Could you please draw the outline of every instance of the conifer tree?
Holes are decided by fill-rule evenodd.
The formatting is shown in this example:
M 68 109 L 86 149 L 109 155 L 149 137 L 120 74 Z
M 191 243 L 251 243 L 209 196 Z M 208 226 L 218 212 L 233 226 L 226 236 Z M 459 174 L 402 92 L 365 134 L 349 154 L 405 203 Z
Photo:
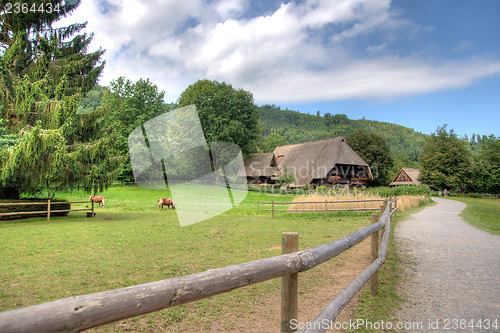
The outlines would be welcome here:
M 0 3 L 1 20 L 0 31 L 0 111 L 7 132 L 17 137 L 15 143 L 0 153 L 1 174 L 0 179 L 2 188 L 11 196 L 18 196 L 19 192 L 33 193 L 44 190 L 50 197 L 56 191 L 68 185 L 82 185 L 87 191 L 103 189 L 112 181 L 119 163 L 118 159 L 108 160 L 107 152 L 112 142 L 99 127 L 98 111 L 88 114 L 77 114 L 77 103 L 95 84 L 105 64 L 101 60 L 104 50 L 100 49 L 94 52 L 86 51 L 93 37 L 81 32 L 86 23 L 57 28 L 52 27 L 56 22 L 74 10 L 79 4 L 61 0 L 40 1 L 25 0 Z

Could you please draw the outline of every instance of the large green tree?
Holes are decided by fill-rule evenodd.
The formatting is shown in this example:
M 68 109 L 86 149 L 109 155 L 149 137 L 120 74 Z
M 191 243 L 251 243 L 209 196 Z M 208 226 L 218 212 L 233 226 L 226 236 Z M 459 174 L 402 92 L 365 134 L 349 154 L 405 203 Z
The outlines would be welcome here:
M 241 89 L 234 89 L 231 85 L 224 82 L 220 82 L 203 79 L 189 86 L 181 95 L 178 102 L 179 108 L 193 104 L 196 106 L 202 127 L 209 146 L 211 142 L 229 142 L 238 145 L 244 155 L 248 155 L 257 151 L 257 140 L 259 132 L 258 122 L 259 114 L 256 107 L 251 93 Z
M 374 177 L 374 180 L 370 183 L 375 186 L 382 185 L 387 185 L 390 180 L 391 174 L 391 169 L 393 165 L 393 160 L 390 148 L 383 137 L 372 133 L 367 133 L 361 130 L 357 130 L 350 135 L 346 140 L 350 147 L 359 154 L 361 158 L 367 162 L 371 169 Z
M 476 192 L 496 193 L 500 193 L 500 140 L 493 135 L 488 136 L 490 137 L 484 136 L 480 139 L 480 147 L 478 152 L 474 155 L 473 162 L 473 173 L 472 177 L 474 181 L 472 185 L 472 190 Z
M 470 151 L 467 149 L 465 141 L 457 137 L 453 130 L 447 131 L 447 124 L 438 128 L 431 136 L 427 137 L 421 153 L 419 156 L 420 167 L 420 181 L 438 190 L 442 190 L 445 188 L 456 191 L 463 191 L 470 187 L 470 179 L 471 156 Z
M 276 147 L 286 145 L 288 144 L 287 140 L 281 135 L 277 133 L 271 133 L 264 138 L 263 137 L 259 143 L 259 151 L 263 153 L 266 153 L 273 152 Z
M 119 179 L 123 181 L 134 181 L 134 178 L 129 157 L 128 138 L 132 131 L 147 121 L 167 111 L 170 107 L 164 104 L 164 92 L 159 90 L 149 79 L 141 79 L 134 83 L 122 77 L 119 78 L 111 82 L 109 88 L 104 90 L 98 111 L 103 114 L 105 125 L 110 128 L 110 136 L 115 141 L 113 156 L 127 156 L 122 165 Z
M 61 0 L 49 0 L 42 2 L 32 0 L 16 1 L 0 4 L 1 19 L 0 32 L 0 80 L 1 118 L 6 122 L 5 127 L 8 133 L 17 137 L 16 143 L 2 151 L 0 163 L 2 167 L 0 178 L 2 188 L 15 197 L 21 191 L 30 193 L 45 190 L 50 195 L 67 185 L 79 184 L 89 191 L 102 189 L 114 179 L 117 161 L 108 159 L 107 152 L 111 144 L 102 128 L 95 125 L 97 117 L 95 113 L 83 116 L 77 114 L 78 101 L 93 87 L 104 66 L 101 60 L 104 50 L 92 52 L 86 51 L 93 37 L 81 32 L 86 23 L 54 28 L 56 22 L 74 10 L 79 4 Z M 12 10 L 6 11 L 8 4 L 13 4 Z

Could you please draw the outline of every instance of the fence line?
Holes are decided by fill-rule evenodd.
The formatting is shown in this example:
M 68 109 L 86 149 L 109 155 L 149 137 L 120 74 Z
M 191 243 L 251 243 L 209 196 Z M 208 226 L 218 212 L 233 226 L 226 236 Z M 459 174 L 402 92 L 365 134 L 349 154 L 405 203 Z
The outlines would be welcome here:
M 333 258 L 382 229 L 385 229 L 381 248 L 377 259 L 340 294 L 334 299 L 316 319 L 325 317 L 334 319 L 341 310 L 363 286 L 367 280 L 384 262 L 389 238 L 391 214 L 398 209 L 391 210 L 391 205 L 395 200 L 387 204 L 379 221 L 359 231 L 330 243 L 321 245 L 311 249 L 221 268 L 190 275 L 92 294 L 72 297 L 0 313 L 0 331 L 17 332 L 44 331 L 44 332 L 79 331 L 119 320 L 202 299 L 250 285 L 279 277 L 287 276 L 308 270 Z
M 92 208 L 77 209 L 51 210 L 51 205 L 60 204 L 69 204 L 88 203 L 88 201 L 64 202 L 52 202 L 49 198 L 46 202 L 36 202 L 30 203 L 32 202 L 22 203 L 0 203 L 0 206 L 18 206 L 41 205 L 46 205 L 48 210 L 40 211 L 25 211 L 4 213 L 0 213 L 0 217 L 3 216 L 26 215 L 33 214 L 42 214 L 47 213 L 47 221 L 50 221 L 50 214 L 53 213 L 67 212 L 78 211 L 91 211 L 91 217 L 94 217 L 95 213 L 94 206 L 94 202 L 92 201 Z
M 274 212 L 324 212 L 326 218 L 327 212 L 352 211 L 376 211 L 381 208 L 362 208 L 340 209 L 328 209 L 328 204 L 339 203 L 367 202 L 386 202 L 387 198 L 385 199 L 373 199 L 351 200 L 341 200 L 327 201 L 329 200 L 321 201 L 303 201 L 299 202 L 295 201 L 289 202 L 277 202 L 273 201 L 269 202 L 263 202 L 262 204 L 271 205 L 271 209 L 262 209 L 262 211 L 272 211 L 272 218 L 274 218 Z M 275 209 L 275 204 L 323 204 L 325 205 L 324 209 Z

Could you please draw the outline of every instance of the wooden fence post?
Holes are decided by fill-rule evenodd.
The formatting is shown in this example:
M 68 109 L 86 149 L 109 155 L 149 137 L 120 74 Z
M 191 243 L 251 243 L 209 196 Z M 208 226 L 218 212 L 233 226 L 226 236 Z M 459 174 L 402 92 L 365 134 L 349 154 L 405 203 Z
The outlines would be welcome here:
M 371 262 L 375 261 L 378 257 L 379 247 L 379 231 L 378 231 L 371 235 Z M 370 289 L 371 295 L 376 295 L 378 291 L 378 270 L 376 270 L 370 279 Z M 379 218 L 378 214 L 374 213 L 371 217 L 371 224 L 377 223 L 379 219 Z
M 294 332 L 297 330 L 291 328 L 291 320 L 293 319 L 297 320 L 298 306 L 298 273 L 289 274 L 281 278 L 281 333 L 290 332 Z M 298 251 L 298 233 L 284 232 L 282 235 L 282 254 L 292 253 Z
M 260 202 L 258 198 L 257 203 L 257 214 L 259 214 L 260 206 Z
M 382 204 L 380 208 L 380 212 L 379 219 L 382 218 L 383 214 L 385 211 L 386 207 L 388 203 L 388 201 L 389 200 L 385 199 Z M 385 227 L 383 227 L 380 232 L 381 235 L 383 235 L 385 231 Z M 379 240 L 380 242 L 382 239 L 382 237 L 380 237 Z
M 94 201 L 92 199 L 92 218 L 96 217 L 95 216 L 94 209 L 95 209 L 94 205 Z
M 398 203 L 397 197 L 395 197 L 396 201 L 394 203 L 394 207 L 396 210 L 394 214 L 395 217 L 397 217 L 398 209 L 397 211 Z
M 50 207 L 51 209 L 50 205 L 51 207 L 50 203 L 50 199 L 48 199 L 47 204 L 47 222 L 50 222 Z
M 327 205 L 328 201 L 326 199 L 325 201 L 325 219 L 327 216 Z
M 272 202 L 272 218 L 274 218 L 274 199 Z
M 384 200 L 380 207 L 380 216 L 381 218 L 385 210 L 387 204 L 387 200 Z

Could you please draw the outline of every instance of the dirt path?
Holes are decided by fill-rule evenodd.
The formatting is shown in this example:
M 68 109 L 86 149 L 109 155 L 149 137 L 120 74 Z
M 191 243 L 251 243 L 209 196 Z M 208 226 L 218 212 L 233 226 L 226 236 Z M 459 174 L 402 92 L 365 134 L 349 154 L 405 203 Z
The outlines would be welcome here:
M 404 296 L 407 301 L 404 307 L 397 315 L 400 324 L 404 331 L 449 332 L 500 332 L 500 237 L 477 229 L 464 222 L 458 215 L 467 206 L 457 201 L 433 198 L 438 204 L 422 211 L 399 223 L 395 233 L 401 251 L 404 270 L 406 277 L 401 289 Z

